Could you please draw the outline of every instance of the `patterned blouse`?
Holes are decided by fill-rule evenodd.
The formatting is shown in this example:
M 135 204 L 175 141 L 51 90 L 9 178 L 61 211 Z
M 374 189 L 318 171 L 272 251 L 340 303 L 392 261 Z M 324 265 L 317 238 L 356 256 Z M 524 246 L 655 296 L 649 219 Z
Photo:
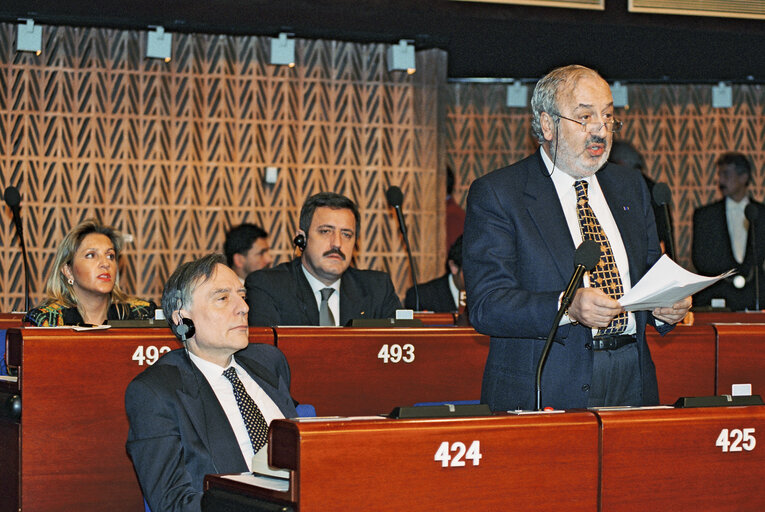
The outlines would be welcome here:
M 85 325 L 82 317 L 76 307 L 66 307 L 59 302 L 55 302 L 30 310 L 23 320 L 39 327 L 49 327 L 73 325 Z M 148 301 L 135 298 L 123 303 L 112 303 L 107 312 L 107 320 L 141 320 L 154 318 L 154 312 L 157 307 L 153 301 Z

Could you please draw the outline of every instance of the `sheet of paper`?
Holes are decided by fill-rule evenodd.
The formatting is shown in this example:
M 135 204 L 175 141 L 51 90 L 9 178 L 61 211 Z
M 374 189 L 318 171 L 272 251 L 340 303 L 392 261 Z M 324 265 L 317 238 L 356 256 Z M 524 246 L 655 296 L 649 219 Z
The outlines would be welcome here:
M 255 475 L 251 473 L 241 473 L 243 474 L 231 475 L 224 475 L 221 477 L 228 479 L 271 490 L 283 492 L 287 492 L 289 489 L 289 480 L 259 475 Z
M 695 274 L 681 267 L 666 255 L 663 255 L 656 263 L 631 290 L 624 295 L 619 301 L 626 311 L 652 310 L 657 307 L 667 307 L 680 300 L 701 290 L 734 273 L 734 269 L 715 277 L 706 277 Z

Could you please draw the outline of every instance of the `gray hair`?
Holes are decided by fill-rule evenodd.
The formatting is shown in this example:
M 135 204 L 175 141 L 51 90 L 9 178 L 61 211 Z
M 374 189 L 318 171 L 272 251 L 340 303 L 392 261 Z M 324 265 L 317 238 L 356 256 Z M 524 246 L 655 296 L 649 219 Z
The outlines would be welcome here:
M 532 94 L 531 105 L 533 117 L 532 120 L 532 131 L 537 140 L 540 144 L 544 144 L 546 140 L 543 133 L 540 120 L 542 112 L 546 112 L 551 115 L 559 114 L 558 103 L 558 95 L 564 85 L 568 85 L 575 86 L 579 79 L 587 75 L 601 76 L 595 71 L 582 65 L 567 65 L 569 66 L 560 67 L 553 70 L 538 81 Z
M 173 313 L 184 307 L 192 305 L 192 296 L 195 289 L 212 277 L 218 264 L 225 265 L 226 261 L 224 255 L 213 253 L 181 265 L 174 271 L 165 284 L 162 295 L 161 302 L 164 315 L 172 331 L 180 341 L 181 338 L 177 331 L 177 326 L 173 320 Z

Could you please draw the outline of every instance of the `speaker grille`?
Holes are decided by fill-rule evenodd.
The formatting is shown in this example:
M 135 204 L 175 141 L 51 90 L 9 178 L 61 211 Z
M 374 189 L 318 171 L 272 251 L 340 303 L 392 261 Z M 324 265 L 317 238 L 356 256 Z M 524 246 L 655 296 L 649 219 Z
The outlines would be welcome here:
M 628 11 L 633 12 L 664 14 L 673 14 L 695 16 L 708 16 L 759 19 L 765 19 L 765 0 L 629 0 Z

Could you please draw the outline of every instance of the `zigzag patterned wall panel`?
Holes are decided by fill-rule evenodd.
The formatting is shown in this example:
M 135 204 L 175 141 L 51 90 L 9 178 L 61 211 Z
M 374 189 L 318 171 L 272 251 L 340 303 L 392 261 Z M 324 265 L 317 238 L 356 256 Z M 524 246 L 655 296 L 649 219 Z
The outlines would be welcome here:
M 438 172 L 439 94 L 446 77 L 446 54 L 440 50 L 418 51 L 416 75 L 386 71 L 385 45 L 297 40 L 297 67 L 291 68 L 268 65 L 268 38 L 188 34 L 174 34 L 172 62 L 144 59 L 146 34 L 138 31 L 43 26 L 43 50 L 40 56 L 15 52 L 15 24 L 0 24 L 0 186 L 17 185 L 21 191 L 25 234 L 30 259 L 32 302 L 39 301 L 58 243 L 75 223 L 93 215 L 134 237 L 126 247 L 121 277 L 124 287 L 136 295 L 158 299 L 163 281 L 180 262 L 221 248 L 225 231 L 232 225 L 246 221 L 261 224 L 269 233 L 278 260 L 290 259 L 299 210 L 306 197 L 325 189 L 347 194 L 359 204 L 363 217 L 356 263 L 359 267 L 389 270 L 401 295 L 411 283 L 394 212 L 386 205 L 384 193 L 389 185 L 399 185 L 405 193 L 407 220 L 421 277 L 437 275 L 444 250 L 435 191 L 443 187 L 443 178 Z M 23 307 L 23 266 L 8 207 L 0 215 L 0 312 Z M 279 181 L 273 186 L 263 184 L 265 167 L 279 167 Z
M 724 151 L 739 151 L 748 155 L 753 163 L 753 182 L 750 188 L 752 195 L 759 201 L 765 196 L 765 88 L 761 85 L 733 85 L 733 108 L 713 108 L 711 85 L 629 85 L 630 108 L 617 110 L 617 116 L 626 122 L 620 137 L 632 143 L 644 156 L 648 175 L 654 179 L 668 184 L 672 192 L 675 240 L 679 263 L 691 269 L 692 215 L 694 209 L 719 198 L 714 161 Z M 456 171 L 455 198 L 464 206 L 468 190 L 472 180 L 492 170 L 514 162 L 535 151 L 537 146 L 531 135 L 529 109 L 505 108 L 505 86 L 497 84 L 450 83 L 446 120 L 446 161 Z

